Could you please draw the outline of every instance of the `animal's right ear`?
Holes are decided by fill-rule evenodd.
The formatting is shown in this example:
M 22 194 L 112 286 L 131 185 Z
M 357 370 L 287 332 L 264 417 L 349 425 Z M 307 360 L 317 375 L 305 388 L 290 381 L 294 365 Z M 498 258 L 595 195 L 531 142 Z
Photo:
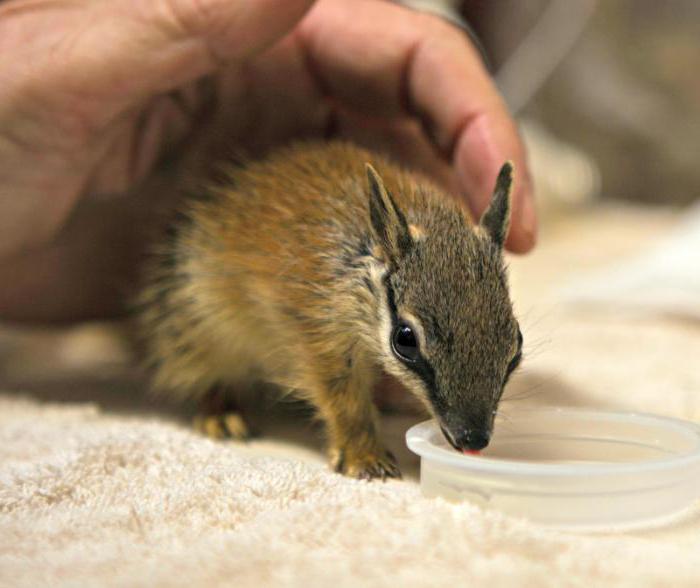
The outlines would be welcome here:
M 492 241 L 501 249 L 506 239 L 510 222 L 511 195 L 512 187 L 513 164 L 508 160 L 502 167 L 498 175 L 492 198 L 489 206 L 481 218 L 479 226 L 483 228 Z
M 380 176 L 371 164 L 367 163 L 366 167 L 369 187 L 369 206 L 370 222 L 374 238 L 386 260 L 394 264 L 409 251 L 413 243 L 408 225 L 404 215 L 397 207 L 391 195 L 386 188 Z

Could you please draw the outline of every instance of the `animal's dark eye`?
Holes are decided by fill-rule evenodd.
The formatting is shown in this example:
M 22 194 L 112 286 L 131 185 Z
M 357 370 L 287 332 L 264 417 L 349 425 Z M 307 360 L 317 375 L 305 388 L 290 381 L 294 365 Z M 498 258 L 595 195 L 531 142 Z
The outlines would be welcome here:
M 409 325 L 402 323 L 395 327 L 392 337 L 392 347 L 395 354 L 401 359 L 408 362 L 414 362 L 419 358 L 418 343 L 414 331 Z

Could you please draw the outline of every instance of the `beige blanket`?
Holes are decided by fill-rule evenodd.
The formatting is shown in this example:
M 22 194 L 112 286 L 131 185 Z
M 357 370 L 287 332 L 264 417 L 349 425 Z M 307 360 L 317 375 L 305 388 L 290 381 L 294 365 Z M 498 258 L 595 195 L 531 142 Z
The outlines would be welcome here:
M 211 442 L 192 433 L 183 421 L 143 407 L 131 399 L 133 383 L 105 372 L 100 361 L 115 357 L 114 348 L 92 332 L 76 331 L 63 336 L 60 359 L 82 378 L 81 385 L 49 386 L 47 375 L 31 386 L 27 377 L 56 358 L 58 344 L 36 345 L 46 334 L 0 339 L 7 385 L 20 389 L 20 393 L 0 393 L 0 586 L 186 586 L 190 587 L 345 586 L 700 586 L 700 507 L 669 526 L 624 533 L 575 534 L 552 531 L 465 503 L 456 505 L 422 497 L 415 479 L 416 462 L 404 449 L 399 455 L 407 480 L 382 484 L 353 481 L 328 472 L 318 451 L 319 435 L 305 424 L 276 423 L 265 430 L 275 436 L 246 444 Z M 620 317 L 614 308 L 581 309 L 564 306 L 555 294 L 568 277 L 631 254 L 664 233 L 674 219 L 667 214 L 604 210 L 556 223 L 536 256 L 512 262 L 515 295 L 528 351 L 524 368 L 508 391 L 504 411 L 525 403 L 554 403 L 644 410 L 700 421 L 700 324 L 679 318 Z M 385 417 L 387 442 L 400 450 L 403 432 L 417 417 Z M 93 362 L 91 380 L 76 367 L 81 343 Z M 102 407 L 84 401 L 92 396 Z M 95 369 L 106 377 L 94 379 Z

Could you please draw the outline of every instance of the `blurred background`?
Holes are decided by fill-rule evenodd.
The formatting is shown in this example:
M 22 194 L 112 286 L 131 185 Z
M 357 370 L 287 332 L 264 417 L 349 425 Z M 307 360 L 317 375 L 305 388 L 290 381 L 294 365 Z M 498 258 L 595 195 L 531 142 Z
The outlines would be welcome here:
M 403 0 L 419 9 L 436 11 L 463 27 L 482 48 L 487 64 L 523 130 L 531 161 L 541 221 L 540 243 L 532 255 L 509 259 L 513 296 L 526 340 L 524 367 L 509 386 L 506 397 L 546 403 L 603 406 L 653 411 L 700 421 L 700 374 L 696 366 L 700 351 L 700 187 L 700 79 L 696 68 L 700 54 L 700 1 L 619 0 L 612 2 L 581 0 Z M 117 325 L 88 324 L 59 329 L 0 327 L 0 389 L 13 389 L 50 399 L 95 400 L 112 409 L 135 410 L 134 400 L 143 387 Z M 391 449 L 403 456 L 402 430 L 416 418 L 386 427 L 392 432 Z M 402 398 L 385 398 L 385 405 L 401 404 Z
M 543 165 L 546 170 L 538 169 L 540 196 L 575 203 L 598 197 L 664 205 L 689 205 L 698 198 L 700 182 L 700 78 L 695 70 L 700 51 L 700 3 L 693 0 L 658 2 L 654 0 L 619 0 L 615 2 L 588 0 L 409 0 L 403 3 L 438 12 L 468 27 L 481 45 L 487 61 L 507 102 L 517 115 L 528 138 L 534 166 Z

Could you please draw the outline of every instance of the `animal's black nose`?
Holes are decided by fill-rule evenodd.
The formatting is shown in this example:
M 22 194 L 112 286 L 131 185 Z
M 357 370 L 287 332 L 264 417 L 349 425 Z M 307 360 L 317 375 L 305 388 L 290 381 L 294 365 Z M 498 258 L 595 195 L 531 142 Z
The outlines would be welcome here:
M 471 429 L 464 432 L 456 441 L 459 448 L 473 450 L 480 450 L 484 448 L 489 444 L 490 438 L 490 434 L 487 430 Z

